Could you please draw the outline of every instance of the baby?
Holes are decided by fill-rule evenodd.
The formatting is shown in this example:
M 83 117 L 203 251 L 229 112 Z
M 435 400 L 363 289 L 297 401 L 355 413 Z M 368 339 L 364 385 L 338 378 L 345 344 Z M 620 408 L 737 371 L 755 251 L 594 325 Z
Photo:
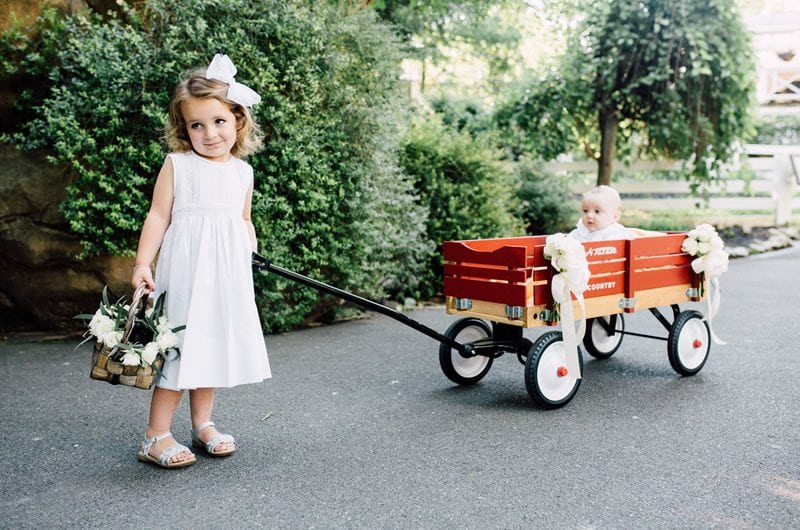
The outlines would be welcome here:
M 636 233 L 632 230 L 627 228 L 618 222 L 621 214 L 621 199 L 619 193 L 614 189 L 604 184 L 588 191 L 583 195 L 582 204 L 582 215 L 577 224 L 576 228 L 571 231 L 569 235 L 580 241 L 594 241 L 618 239 L 632 239 L 636 237 Z

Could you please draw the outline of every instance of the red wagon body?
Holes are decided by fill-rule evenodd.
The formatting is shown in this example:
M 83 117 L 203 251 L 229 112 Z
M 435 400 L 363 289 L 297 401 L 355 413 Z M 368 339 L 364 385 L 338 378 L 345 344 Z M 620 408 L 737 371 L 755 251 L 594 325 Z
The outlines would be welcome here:
M 473 316 L 524 327 L 532 327 L 554 323 L 549 317 L 552 300 L 550 282 L 555 271 L 543 252 L 546 236 L 523 237 L 454 241 L 444 242 L 444 290 L 448 313 Z M 630 240 L 616 240 L 583 243 L 591 275 L 588 287 L 584 294 L 587 318 L 700 300 L 703 289 L 698 289 L 701 280 L 691 269 L 692 257 L 681 250 L 685 233 L 671 233 Z M 581 314 L 574 301 L 576 317 Z

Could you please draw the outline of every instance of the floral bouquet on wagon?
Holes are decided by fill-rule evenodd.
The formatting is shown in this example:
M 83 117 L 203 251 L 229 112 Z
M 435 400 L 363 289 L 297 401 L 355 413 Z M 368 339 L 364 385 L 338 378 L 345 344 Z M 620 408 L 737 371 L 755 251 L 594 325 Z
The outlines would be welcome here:
M 147 308 L 143 283 L 134 293 L 133 299 L 129 305 L 122 297 L 112 304 L 109 299 L 107 286 L 103 289 L 101 304 L 96 313 L 79 315 L 75 318 L 88 321 L 88 329 L 85 334 L 86 338 L 81 344 L 93 339 L 95 341 L 90 378 L 149 390 L 159 374 L 166 355 L 169 351 L 174 350 L 179 353 L 178 347 L 179 339 L 177 333 L 186 326 L 175 326 L 164 316 L 165 292 L 160 295 L 151 308 Z
M 586 256 L 586 250 L 580 242 L 566 234 L 560 233 L 547 236 L 543 250 L 544 256 L 558 272 L 551 280 L 551 291 L 553 299 L 553 308 L 550 319 L 552 321 L 560 320 L 567 368 L 576 378 L 580 378 L 581 374 L 578 350 L 578 341 L 584 336 L 586 315 L 583 293 L 588 287 L 588 283 L 591 276 Z M 572 301 L 574 294 L 581 311 L 580 322 L 575 330 Z
M 701 277 L 699 289 L 702 297 L 704 286 L 702 281 L 706 278 L 712 280 L 717 278 L 728 269 L 729 255 L 724 249 L 724 243 L 714 227 L 704 222 L 688 232 L 686 238 L 682 244 L 682 250 L 694 258 L 691 263 L 692 270 Z
M 691 268 L 698 276 L 698 299 L 705 294 L 706 279 L 709 285 L 708 300 L 708 313 L 705 318 L 708 323 L 712 340 L 717 344 L 726 344 L 714 334 L 711 323 L 721 304 L 721 291 L 719 281 L 719 277 L 728 270 L 729 260 L 729 255 L 724 249 L 724 243 L 714 227 L 704 222 L 688 232 L 682 244 L 681 250 L 694 258 L 691 262 Z

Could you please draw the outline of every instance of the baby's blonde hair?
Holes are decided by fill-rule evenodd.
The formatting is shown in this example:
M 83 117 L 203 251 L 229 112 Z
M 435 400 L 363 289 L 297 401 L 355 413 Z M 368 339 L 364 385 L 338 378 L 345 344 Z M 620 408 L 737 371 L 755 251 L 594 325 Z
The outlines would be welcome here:
M 618 210 L 622 208 L 622 203 L 620 195 L 616 189 L 606 185 L 600 185 L 591 189 L 584 193 L 583 200 L 599 200 L 610 199 L 613 208 Z
M 168 123 L 165 130 L 165 139 L 169 149 L 175 152 L 183 152 L 192 151 L 192 146 L 186 128 L 186 123 L 182 113 L 181 104 L 191 98 L 214 98 L 227 105 L 236 118 L 237 126 L 236 142 L 230 151 L 232 155 L 238 157 L 245 157 L 257 151 L 261 147 L 262 136 L 259 128 L 248 108 L 232 101 L 227 98 L 228 84 L 212 79 L 205 79 L 206 69 L 198 69 L 193 71 L 177 85 L 169 108 Z

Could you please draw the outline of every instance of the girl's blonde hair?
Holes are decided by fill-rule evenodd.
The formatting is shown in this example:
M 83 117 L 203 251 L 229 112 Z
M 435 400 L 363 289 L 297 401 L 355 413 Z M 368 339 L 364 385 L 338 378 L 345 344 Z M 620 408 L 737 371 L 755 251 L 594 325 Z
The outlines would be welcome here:
M 232 155 L 240 158 L 245 157 L 255 152 L 260 148 L 263 137 L 259 128 L 248 108 L 232 101 L 227 98 L 228 84 L 215 80 L 205 78 L 206 69 L 197 69 L 177 85 L 169 108 L 168 123 L 165 130 L 165 139 L 169 149 L 174 152 L 183 152 L 192 151 L 192 146 L 186 128 L 186 124 L 181 107 L 182 103 L 191 98 L 214 98 L 227 105 L 236 118 L 237 126 L 236 142 L 230 151 Z

